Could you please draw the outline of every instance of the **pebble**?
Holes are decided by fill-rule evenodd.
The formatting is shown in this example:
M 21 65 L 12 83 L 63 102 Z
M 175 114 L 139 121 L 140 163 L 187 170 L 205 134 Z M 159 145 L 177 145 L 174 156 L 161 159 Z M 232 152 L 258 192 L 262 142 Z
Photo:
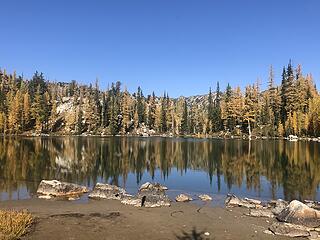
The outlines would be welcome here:
M 209 236 L 211 234 L 209 232 L 205 232 L 204 234 L 205 236 Z

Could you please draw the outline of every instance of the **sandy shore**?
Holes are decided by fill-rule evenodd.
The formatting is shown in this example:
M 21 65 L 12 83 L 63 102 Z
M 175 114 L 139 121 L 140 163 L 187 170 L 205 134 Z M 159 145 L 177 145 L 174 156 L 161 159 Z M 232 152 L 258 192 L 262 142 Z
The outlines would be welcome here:
M 277 237 L 263 233 L 273 221 L 272 219 L 256 218 L 245 216 L 246 210 L 238 208 L 230 210 L 220 207 L 212 207 L 205 205 L 201 206 L 191 203 L 173 203 L 171 207 L 155 208 L 156 209 L 144 208 L 139 208 L 123 205 L 119 201 L 111 200 L 91 200 L 86 203 L 82 203 L 63 201 L 56 201 L 37 199 L 27 199 L 29 200 L 6 201 L 0 202 L 0 209 L 28 209 L 37 219 L 32 231 L 22 239 L 44 239 L 48 240 L 59 239 L 92 239 L 96 240 L 101 239 L 194 239 L 289 239 L 282 237 Z M 211 235 L 207 236 L 203 232 L 207 232 Z

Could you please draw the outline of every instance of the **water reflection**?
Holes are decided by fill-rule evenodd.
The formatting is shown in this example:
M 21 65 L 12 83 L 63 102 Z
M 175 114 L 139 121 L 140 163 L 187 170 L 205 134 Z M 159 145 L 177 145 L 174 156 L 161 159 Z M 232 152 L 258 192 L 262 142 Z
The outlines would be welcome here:
M 154 180 L 167 184 L 170 188 L 193 192 L 203 191 L 211 193 L 222 194 L 233 192 L 245 196 L 254 196 L 263 198 L 308 199 L 319 199 L 318 187 L 320 179 L 320 144 L 312 142 L 294 142 L 261 140 L 257 141 L 225 140 L 196 140 L 192 139 L 115 137 L 106 138 L 92 137 L 51 137 L 49 138 L 0 138 L 0 198 L 5 199 L 12 199 L 28 197 L 35 193 L 41 179 L 58 179 L 92 186 L 98 181 L 102 181 L 123 186 L 135 187 L 143 181 Z

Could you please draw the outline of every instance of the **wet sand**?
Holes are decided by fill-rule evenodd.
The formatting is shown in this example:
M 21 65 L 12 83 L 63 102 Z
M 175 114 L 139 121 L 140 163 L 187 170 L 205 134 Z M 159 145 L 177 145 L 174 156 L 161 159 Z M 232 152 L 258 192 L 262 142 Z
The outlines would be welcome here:
M 37 199 L 30 199 L 26 200 L 6 201 L 0 202 L 0 209 L 27 209 L 36 217 L 36 221 L 31 232 L 21 239 L 44 239 L 49 240 L 62 239 L 93 240 L 104 239 L 130 239 L 134 240 L 149 239 L 227 239 L 291 239 L 288 238 L 270 235 L 263 233 L 274 220 L 265 218 L 255 218 L 243 215 L 248 210 L 238 208 L 228 209 L 220 207 L 214 207 L 204 204 L 200 206 L 192 203 L 173 203 L 171 207 L 156 208 L 152 209 L 148 208 L 139 208 L 123 205 L 119 201 L 113 200 L 90 200 L 86 203 Z M 206 237 L 205 232 L 211 234 Z

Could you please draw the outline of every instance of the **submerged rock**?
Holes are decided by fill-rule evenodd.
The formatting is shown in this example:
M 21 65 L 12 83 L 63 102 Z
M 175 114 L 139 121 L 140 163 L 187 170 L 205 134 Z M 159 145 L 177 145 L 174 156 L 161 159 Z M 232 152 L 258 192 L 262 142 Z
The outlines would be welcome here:
M 239 198 L 236 196 L 232 194 L 228 194 L 226 199 L 225 202 L 226 207 L 238 207 L 255 208 L 262 208 L 261 201 L 253 199 L 246 198 L 244 199 Z
M 141 186 L 138 192 L 135 196 L 128 197 L 122 200 L 121 203 L 138 207 L 145 207 L 149 208 L 167 206 L 167 207 L 171 205 L 170 200 L 164 191 L 168 188 L 157 183 L 152 184 L 152 183 L 147 182 Z
M 292 223 L 309 227 L 319 227 L 320 225 L 320 211 L 314 209 L 309 207 L 300 201 L 294 200 L 290 202 L 290 203 L 287 207 L 278 214 L 277 219 L 282 222 Z
M 61 182 L 57 180 L 42 180 L 39 185 L 37 190 L 37 194 L 51 196 L 58 197 L 62 197 L 70 195 L 80 195 L 89 191 L 87 187 L 76 184 L 64 182 Z M 44 198 L 43 196 L 39 196 L 40 198 Z
M 201 199 L 203 201 L 212 201 L 212 197 L 206 194 L 202 194 L 198 196 L 200 200 Z
M 269 228 L 270 231 L 276 235 L 279 235 L 291 237 L 309 237 L 310 235 L 310 229 L 303 226 L 296 225 L 288 223 L 283 223 L 275 222 L 277 223 L 273 223 Z
M 89 194 L 89 198 L 104 199 L 122 200 L 123 198 L 131 196 L 132 195 L 127 194 L 125 190 L 125 189 L 119 187 L 114 185 L 99 183 L 97 183 L 94 188 L 92 192 Z
M 185 194 L 178 194 L 180 195 L 176 196 L 175 200 L 178 202 L 186 202 L 194 200 L 189 196 Z

